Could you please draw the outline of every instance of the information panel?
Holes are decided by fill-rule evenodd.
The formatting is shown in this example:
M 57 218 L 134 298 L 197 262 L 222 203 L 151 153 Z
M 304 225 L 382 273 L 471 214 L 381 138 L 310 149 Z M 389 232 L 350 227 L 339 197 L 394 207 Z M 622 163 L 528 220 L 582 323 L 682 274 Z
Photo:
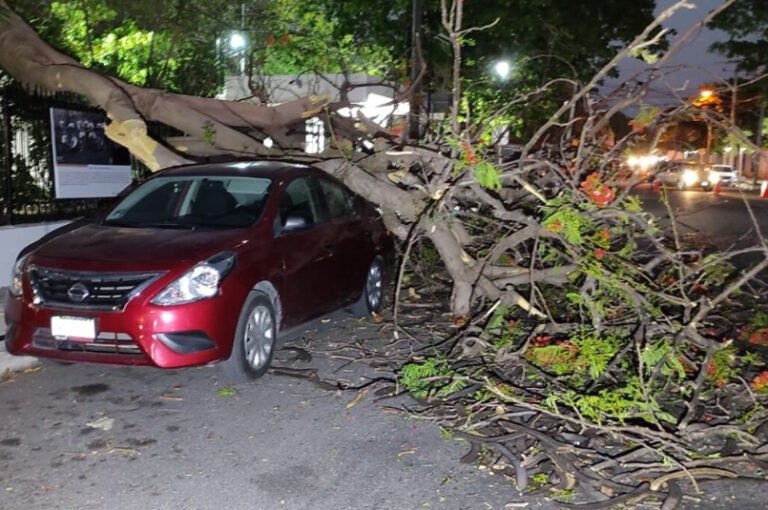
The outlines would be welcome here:
M 95 198 L 115 196 L 131 183 L 131 169 L 126 150 L 119 147 L 106 137 L 104 131 L 107 121 L 106 115 L 95 112 L 55 108 L 50 109 L 53 149 L 55 197 L 60 199 L 67 198 Z

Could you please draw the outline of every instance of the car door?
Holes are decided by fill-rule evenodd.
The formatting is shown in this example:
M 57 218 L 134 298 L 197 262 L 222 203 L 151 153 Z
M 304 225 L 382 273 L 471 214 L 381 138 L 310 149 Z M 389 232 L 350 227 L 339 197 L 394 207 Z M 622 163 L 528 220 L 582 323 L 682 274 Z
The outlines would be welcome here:
M 280 293 L 287 325 L 294 325 L 303 322 L 331 309 L 335 298 L 332 287 L 334 267 L 333 252 L 330 244 L 328 227 L 321 219 L 321 205 L 314 187 L 309 176 L 301 176 L 287 183 L 279 200 L 279 211 L 275 218 L 275 241 L 274 246 L 281 264 L 282 274 Z
M 334 254 L 334 258 L 330 265 L 335 275 L 334 279 L 337 283 L 338 293 L 336 297 L 336 307 L 340 306 L 358 298 L 363 288 L 366 274 L 375 252 L 375 248 L 371 238 L 372 232 L 366 228 L 363 217 L 357 207 L 357 197 L 340 183 L 321 175 L 317 180 L 320 194 L 323 200 L 323 212 L 329 228 Z

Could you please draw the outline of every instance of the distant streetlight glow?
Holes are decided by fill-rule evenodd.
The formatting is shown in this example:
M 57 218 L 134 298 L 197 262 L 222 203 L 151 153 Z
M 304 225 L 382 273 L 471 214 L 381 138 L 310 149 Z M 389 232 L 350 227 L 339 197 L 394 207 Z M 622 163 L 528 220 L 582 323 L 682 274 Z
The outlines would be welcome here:
M 494 71 L 497 76 L 502 80 L 506 80 L 510 74 L 511 68 L 510 64 L 506 61 L 498 61 L 494 66 Z
M 230 48 L 234 50 L 238 50 L 243 49 L 246 45 L 246 38 L 241 34 L 236 32 L 231 35 L 229 43 L 230 44 Z

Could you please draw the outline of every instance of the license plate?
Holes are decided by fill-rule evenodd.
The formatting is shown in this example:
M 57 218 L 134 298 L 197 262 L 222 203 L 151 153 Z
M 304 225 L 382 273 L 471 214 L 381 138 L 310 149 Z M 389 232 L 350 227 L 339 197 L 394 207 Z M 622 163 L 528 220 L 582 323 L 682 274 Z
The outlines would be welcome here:
M 91 318 L 64 316 L 51 316 L 51 335 L 58 338 L 65 338 L 75 340 L 92 340 L 96 338 L 96 328 L 95 319 Z

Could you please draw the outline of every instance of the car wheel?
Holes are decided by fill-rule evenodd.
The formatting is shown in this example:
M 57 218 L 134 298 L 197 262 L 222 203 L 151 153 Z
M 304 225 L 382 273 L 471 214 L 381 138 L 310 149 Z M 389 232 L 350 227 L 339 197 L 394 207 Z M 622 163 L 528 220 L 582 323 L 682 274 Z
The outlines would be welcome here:
M 367 272 L 363 290 L 359 299 L 351 308 L 352 313 L 357 316 L 362 316 L 369 317 L 381 310 L 384 293 L 384 265 L 380 256 L 376 256 L 372 262 Z
M 246 302 L 240 315 L 230 357 L 221 364 L 222 372 L 228 380 L 237 382 L 257 379 L 266 373 L 271 363 L 276 346 L 277 326 L 273 307 L 267 296 L 261 293 L 253 293 Z

